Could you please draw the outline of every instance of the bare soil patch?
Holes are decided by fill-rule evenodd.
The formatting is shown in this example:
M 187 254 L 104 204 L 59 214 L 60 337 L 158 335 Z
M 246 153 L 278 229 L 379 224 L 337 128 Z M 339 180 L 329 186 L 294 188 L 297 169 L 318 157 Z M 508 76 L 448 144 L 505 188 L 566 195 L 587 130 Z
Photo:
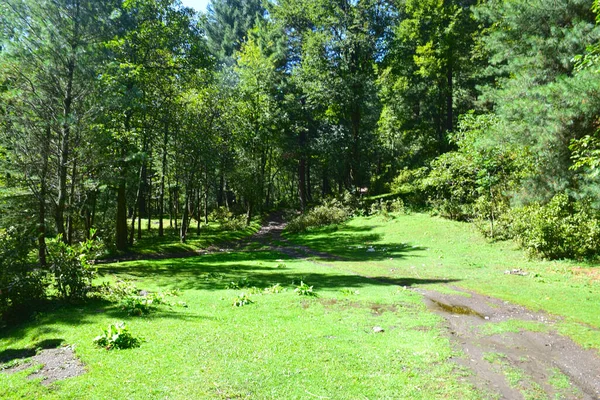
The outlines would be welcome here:
M 473 374 L 471 379 L 474 385 L 488 393 L 491 389 L 495 394 L 507 399 L 524 399 L 523 393 L 531 393 L 541 389 L 547 396 L 566 399 L 600 399 L 600 359 L 596 351 L 583 349 L 567 337 L 560 335 L 553 329 L 558 319 L 542 312 L 533 312 L 523 307 L 497 299 L 470 292 L 470 297 L 440 293 L 423 289 L 417 289 L 424 297 L 426 303 L 432 311 L 444 317 L 447 323 L 447 330 L 455 346 L 463 352 L 465 356 L 454 360 L 459 364 L 468 368 Z M 523 329 L 515 332 L 485 335 L 486 325 L 510 320 L 535 322 L 548 327 L 542 332 L 534 332 Z M 559 388 L 549 383 L 558 372 L 569 379 L 568 387 Z M 521 382 L 511 382 L 508 376 L 511 371 L 517 371 L 523 375 Z M 453 286 L 454 290 L 461 290 Z
M 11 374 L 23 371 L 37 365 L 42 365 L 42 368 L 33 373 L 28 376 L 29 379 L 33 379 L 42 378 L 42 384 L 49 385 L 57 381 L 81 375 L 86 372 L 83 363 L 77 357 L 74 352 L 72 347 L 67 346 L 50 349 L 45 349 L 34 355 L 26 362 L 17 364 L 13 367 L 3 370 L 3 373 Z

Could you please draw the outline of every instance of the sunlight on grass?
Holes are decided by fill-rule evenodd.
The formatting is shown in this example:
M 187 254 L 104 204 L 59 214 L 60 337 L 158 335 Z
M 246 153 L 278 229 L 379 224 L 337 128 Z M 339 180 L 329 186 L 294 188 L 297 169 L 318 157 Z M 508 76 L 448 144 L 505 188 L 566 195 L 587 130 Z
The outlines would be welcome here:
M 600 282 L 585 274 L 573 274 L 576 268 L 593 268 L 573 261 L 542 261 L 530 260 L 512 241 L 491 243 L 479 234 L 472 225 L 442 219 L 423 214 L 399 215 L 388 221 L 378 217 L 356 218 L 339 227 L 318 229 L 300 235 L 286 235 L 292 242 L 306 245 L 317 251 L 344 257 L 342 261 L 326 261 L 331 265 L 342 270 L 367 276 L 382 277 L 392 280 L 403 280 L 416 284 L 433 279 L 454 280 L 453 285 L 526 306 L 533 310 L 542 310 L 567 318 L 567 323 L 561 325 L 561 332 L 567 334 L 580 344 L 600 349 L 600 336 L 582 328 L 588 325 L 596 329 L 600 328 Z M 514 275 L 505 273 L 514 269 L 519 269 L 526 272 L 526 276 Z M 432 288 L 438 291 L 439 285 Z
M 56 309 L 40 314 L 34 322 L 9 330 L 0 341 L 0 349 L 25 348 L 42 339 L 59 338 L 75 346 L 77 354 L 88 368 L 85 375 L 59 382 L 48 388 L 26 379 L 26 372 L 13 375 L 0 374 L 0 396 L 75 399 L 85 392 L 90 398 L 286 398 L 298 399 L 319 396 L 334 398 L 450 398 L 473 399 L 480 398 L 448 361 L 454 354 L 448 340 L 440 330 L 440 318 L 427 311 L 418 294 L 387 284 L 305 262 L 284 258 L 285 268 L 277 268 L 282 262 L 282 254 L 267 252 L 244 253 L 226 253 L 183 259 L 140 261 L 104 265 L 99 268 L 102 280 L 130 278 L 138 288 L 153 291 L 178 288 L 182 290 L 180 297 L 189 308 L 163 307 L 143 317 L 130 317 L 113 304 L 102 302 Z M 131 333 L 145 340 L 138 349 L 105 351 L 94 346 L 92 340 L 102 328 L 119 320 L 125 321 Z M 231 300 L 247 289 L 227 289 L 229 282 L 261 289 L 251 296 L 253 304 L 243 307 L 234 307 Z M 293 290 L 301 281 L 312 287 L 319 297 L 299 296 Z M 264 290 L 278 285 L 284 289 L 274 294 Z M 373 333 L 374 326 L 383 327 L 384 333 Z

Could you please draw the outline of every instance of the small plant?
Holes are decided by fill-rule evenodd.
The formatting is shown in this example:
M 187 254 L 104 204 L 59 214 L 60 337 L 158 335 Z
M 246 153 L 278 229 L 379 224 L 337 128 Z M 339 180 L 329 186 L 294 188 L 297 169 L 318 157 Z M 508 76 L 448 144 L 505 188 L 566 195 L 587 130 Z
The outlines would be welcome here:
M 344 288 L 339 291 L 344 295 L 347 296 L 359 295 L 359 291 L 357 290 L 353 290 L 348 288 Z
M 102 334 L 93 339 L 93 343 L 108 350 L 115 349 L 126 349 L 139 347 L 141 343 L 141 339 L 134 337 L 129 331 L 124 322 L 117 322 L 109 325 L 107 329 L 104 329 Z
M 264 292 L 267 294 L 276 294 L 280 293 L 284 291 L 284 288 L 278 283 L 276 284 L 271 286 L 264 289 Z
M 119 304 L 121 309 L 127 312 L 128 315 L 133 316 L 141 316 L 150 313 L 154 308 L 153 303 L 153 299 L 141 296 L 127 296 L 121 300 Z
M 229 282 L 226 286 L 226 289 L 232 289 L 237 290 L 250 287 L 250 284 L 247 278 L 248 277 L 245 277 L 238 281 L 233 281 Z
M 295 288 L 294 292 L 301 296 L 310 296 L 317 297 L 317 293 L 313 291 L 313 286 L 309 286 L 301 280 L 300 285 L 299 285 Z
M 284 263 L 280 263 L 275 267 L 278 269 L 283 269 L 287 268 L 286 264 Z
M 234 298 L 233 305 L 235 307 L 241 307 L 250 304 L 254 303 L 249 297 L 249 296 L 244 293 L 241 293 L 240 295 Z
M 259 288 L 255 286 L 252 287 L 248 289 L 248 291 L 251 294 L 262 294 L 263 291 Z

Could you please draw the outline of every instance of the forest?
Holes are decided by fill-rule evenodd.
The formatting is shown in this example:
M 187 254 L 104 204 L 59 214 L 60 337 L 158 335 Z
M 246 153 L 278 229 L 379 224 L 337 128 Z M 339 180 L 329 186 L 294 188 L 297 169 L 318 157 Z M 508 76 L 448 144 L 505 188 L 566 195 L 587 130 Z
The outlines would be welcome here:
M 210 0 L 206 12 L 185 7 L 180 0 L 1 0 L 0 5 L 0 398 L 224 398 L 599 399 L 600 301 L 600 0 Z M 66 360 L 60 367 L 38 366 Z

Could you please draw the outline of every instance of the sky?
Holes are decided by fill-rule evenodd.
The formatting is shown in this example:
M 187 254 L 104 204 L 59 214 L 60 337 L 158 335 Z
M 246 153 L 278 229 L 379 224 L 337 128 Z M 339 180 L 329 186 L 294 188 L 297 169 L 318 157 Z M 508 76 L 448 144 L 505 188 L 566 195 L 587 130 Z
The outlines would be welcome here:
M 197 11 L 206 11 L 207 3 L 208 5 L 209 0 L 182 0 L 183 5 L 185 6 L 194 8 Z

